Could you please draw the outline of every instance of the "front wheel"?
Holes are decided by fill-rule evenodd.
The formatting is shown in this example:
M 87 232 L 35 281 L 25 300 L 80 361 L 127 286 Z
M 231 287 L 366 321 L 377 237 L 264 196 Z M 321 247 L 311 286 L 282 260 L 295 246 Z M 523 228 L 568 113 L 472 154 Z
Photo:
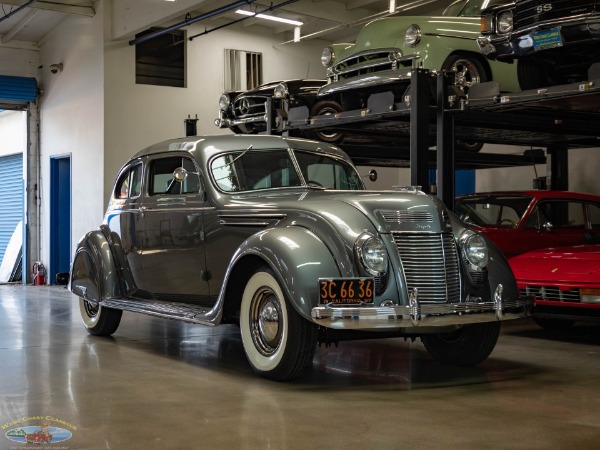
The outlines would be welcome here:
M 100 336 L 107 336 L 112 334 L 118 329 L 123 311 L 114 309 L 101 307 L 101 305 L 92 303 L 80 297 L 79 301 L 80 311 L 83 322 L 86 329 L 91 335 Z
M 490 323 L 473 324 L 447 334 L 425 335 L 420 337 L 428 353 L 435 359 L 444 364 L 466 367 L 477 365 L 486 359 L 494 349 L 500 333 L 500 322 L 488 322 Z
M 262 267 L 249 279 L 243 292 L 240 313 L 240 322 L 242 341 L 247 358 L 254 371 L 267 378 L 279 381 L 288 380 L 299 377 L 312 361 L 316 347 L 317 331 L 316 326 L 303 318 L 296 312 L 270 269 Z

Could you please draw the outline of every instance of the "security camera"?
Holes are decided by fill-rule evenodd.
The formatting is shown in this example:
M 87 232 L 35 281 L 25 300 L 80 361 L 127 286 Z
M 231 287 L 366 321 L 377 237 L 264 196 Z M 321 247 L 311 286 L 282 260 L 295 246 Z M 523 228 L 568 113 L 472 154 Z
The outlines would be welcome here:
M 57 64 L 54 64 L 50 65 L 50 70 L 52 74 L 55 74 L 63 70 L 63 64 L 61 63 Z

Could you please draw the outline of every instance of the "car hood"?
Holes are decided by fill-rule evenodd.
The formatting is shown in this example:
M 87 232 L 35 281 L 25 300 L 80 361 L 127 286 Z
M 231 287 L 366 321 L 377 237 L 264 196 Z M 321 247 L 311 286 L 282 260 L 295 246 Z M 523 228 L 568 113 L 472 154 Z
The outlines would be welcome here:
M 364 231 L 376 231 L 383 234 L 399 231 L 441 232 L 451 230 L 450 219 L 442 202 L 435 197 L 419 192 L 371 191 L 340 191 L 313 189 L 301 193 L 295 192 L 269 194 L 265 192 L 237 197 L 240 206 L 250 207 L 250 199 L 253 198 L 252 203 L 260 202 L 260 213 L 272 212 L 284 214 L 289 221 L 305 224 L 310 227 L 320 221 L 325 221 L 339 230 L 341 234 L 357 235 Z M 238 208 L 228 210 L 229 214 Z
M 392 17 L 374 20 L 363 27 L 354 45 L 345 47 L 339 57 L 343 58 L 360 51 L 368 50 L 372 48 L 399 48 L 404 47 L 405 32 L 410 25 L 417 24 L 421 29 L 423 34 L 450 37 L 460 37 L 473 39 L 474 32 L 480 32 L 480 17 L 452 17 L 440 16 L 436 17 L 418 16 L 404 16 L 402 17 Z
M 517 279 L 524 281 L 528 280 L 556 282 L 589 282 L 600 278 L 600 245 L 583 245 L 544 249 L 528 252 L 510 259 L 509 263 Z

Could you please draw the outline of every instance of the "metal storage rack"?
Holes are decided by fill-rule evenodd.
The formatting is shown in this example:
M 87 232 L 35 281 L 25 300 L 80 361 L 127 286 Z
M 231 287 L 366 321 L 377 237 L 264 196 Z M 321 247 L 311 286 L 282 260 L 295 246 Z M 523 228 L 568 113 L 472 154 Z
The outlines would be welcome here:
M 307 108 L 277 109 L 269 108 L 271 119 L 270 130 L 283 133 L 294 133 L 323 130 L 344 132 L 346 139 L 339 146 L 347 152 L 356 164 L 363 165 L 410 167 L 412 184 L 428 188 L 430 167 L 438 167 L 437 195 L 448 205 L 452 205 L 454 196 L 454 168 L 474 168 L 505 167 L 546 163 L 546 158 L 533 153 L 522 155 L 505 155 L 455 151 L 455 139 L 503 144 L 546 147 L 551 155 L 552 189 L 568 189 L 568 166 L 567 149 L 600 146 L 600 64 L 595 64 L 590 70 L 589 81 L 502 95 L 496 82 L 483 83 L 471 87 L 468 98 L 453 88 L 453 73 L 433 74 L 426 70 L 413 70 L 402 99 L 398 101 L 390 91 L 371 94 L 364 109 L 343 112 L 334 116 L 309 117 Z M 440 151 L 429 150 L 434 146 Z

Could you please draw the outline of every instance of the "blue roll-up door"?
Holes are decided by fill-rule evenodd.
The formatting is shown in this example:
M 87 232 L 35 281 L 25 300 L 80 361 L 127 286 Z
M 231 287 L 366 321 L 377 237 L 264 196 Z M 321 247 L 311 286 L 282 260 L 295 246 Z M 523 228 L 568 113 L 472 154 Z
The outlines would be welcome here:
M 17 154 L 9 156 L 0 157 L 0 254 L 0 262 L 2 261 L 6 248 L 17 225 L 23 218 L 23 154 Z
M 0 109 L 17 109 L 27 107 L 29 103 L 36 101 L 38 91 L 36 78 L 24 77 L 8 76 L 0 75 Z

